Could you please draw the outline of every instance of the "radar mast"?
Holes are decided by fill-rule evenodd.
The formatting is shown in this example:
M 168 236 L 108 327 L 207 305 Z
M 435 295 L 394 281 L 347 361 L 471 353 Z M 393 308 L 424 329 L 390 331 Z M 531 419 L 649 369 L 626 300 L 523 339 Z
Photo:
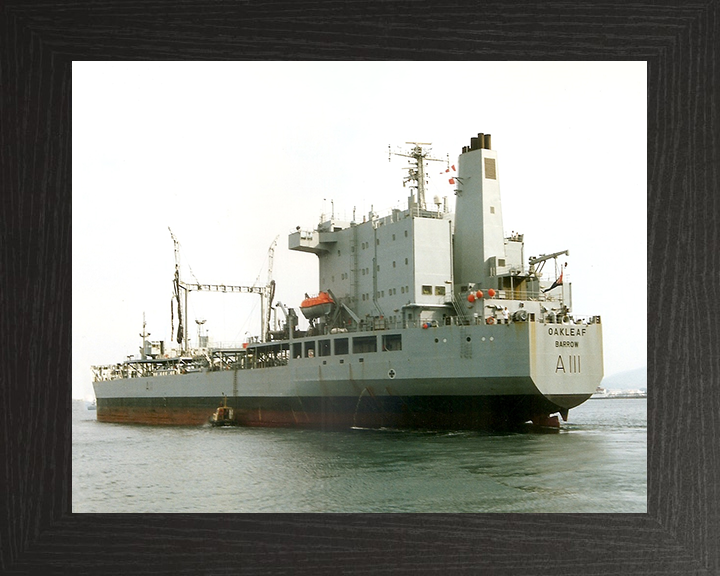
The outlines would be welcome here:
M 395 152 L 391 151 L 389 145 L 389 161 L 392 154 L 412 159 L 411 160 L 411 165 L 405 169 L 409 171 L 407 177 L 404 178 L 403 183 L 405 185 L 409 182 L 414 182 L 411 186 L 417 188 L 417 201 L 418 205 L 421 210 L 426 210 L 425 189 L 426 180 L 425 165 L 425 161 L 435 161 L 446 162 L 449 166 L 449 158 L 444 159 L 430 157 L 430 147 L 431 143 L 413 142 L 406 142 L 407 145 L 412 145 L 413 147 L 409 153 Z

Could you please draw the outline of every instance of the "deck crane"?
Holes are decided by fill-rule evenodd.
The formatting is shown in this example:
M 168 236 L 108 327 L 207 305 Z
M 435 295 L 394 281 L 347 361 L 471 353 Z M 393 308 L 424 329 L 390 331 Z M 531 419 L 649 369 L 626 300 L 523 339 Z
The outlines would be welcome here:
M 268 283 L 263 286 L 257 286 L 257 280 L 254 286 L 242 286 L 222 284 L 203 284 L 199 282 L 191 283 L 183 281 L 180 277 L 179 243 L 171 229 L 169 229 L 174 244 L 175 258 L 174 292 L 173 298 L 177 300 L 178 314 L 178 325 L 177 342 L 182 345 L 182 353 L 188 352 L 187 322 L 187 300 L 189 292 L 251 293 L 260 295 L 261 301 L 261 331 L 260 338 L 263 342 L 267 341 L 269 328 L 270 305 L 274 296 L 275 288 L 275 283 L 272 279 L 272 266 L 274 251 L 278 238 L 277 236 L 269 248 Z M 184 298 L 181 303 L 180 293 L 181 289 L 184 293 Z
M 542 255 L 539 257 L 534 257 L 534 256 L 529 259 L 529 274 L 539 276 L 541 273 L 543 268 L 546 261 L 551 259 L 555 259 L 559 256 L 564 255 L 569 255 L 569 249 L 561 251 L 546 255 Z M 540 263 L 540 265 L 536 270 L 535 265 Z
M 285 326 L 284 331 L 286 331 L 288 339 L 292 340 L 295 329 L 297 325 L 297 314 L 293 308 L 287 308 L 282 302 L 278 301 L 275 308 L 281 310 L 285 318 Z
M 551 259 L 555 259 L 555 268 L 556 280 L 551 286 L 542 292 L 548 292 L 560 284 L 562 287 L 562 301 L 565 302 L 565 289 L 562 280 L 564 267 L 561 268 L 561 273 L 558 279 L 557 274 L 557 258 L 562 255 L 566 255 L 569 256 L 569 250 L 560 251 L 545 255 L 543 254 L 538 257 L 532 256 L 529 260 L 529 275 L 538 278 L 540 277 L 546 261 Z M 564 266 L 568 266 L 566 262 Z M 539 264 L 537 268 L 535 266 Z

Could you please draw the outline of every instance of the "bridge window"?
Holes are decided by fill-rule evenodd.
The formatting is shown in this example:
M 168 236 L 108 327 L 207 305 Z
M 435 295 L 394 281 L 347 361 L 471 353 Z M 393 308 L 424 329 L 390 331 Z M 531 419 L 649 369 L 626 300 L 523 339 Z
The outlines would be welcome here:
M 392 334 L 388 335 L 382 335 L 383 347 L 383 351 L 397 351 L 402 349 L 402 338 L 401 334 Z
M 305 342 L 305 347 L 304 349 L 305 353 L 304 355 L 306 358 L 315 356 L 315 347 L 316 345 L 315 341 L 307 341 L 309 342 Z
M 334 351 L 335 355 L 343 355 L 348 354 L 349 350 L 348 342 L 348 338 L 337 338 L 334 343 Z
M 320 340 L 318 343 L 318 352 L 319 356 L 331 356 L 331 347 L 330 340 Z
M 377 336 L 366 336 L 362 337 L 353 337 L 353 353 L 358 354 L 358 353 L 375 352 L 377 351 Z

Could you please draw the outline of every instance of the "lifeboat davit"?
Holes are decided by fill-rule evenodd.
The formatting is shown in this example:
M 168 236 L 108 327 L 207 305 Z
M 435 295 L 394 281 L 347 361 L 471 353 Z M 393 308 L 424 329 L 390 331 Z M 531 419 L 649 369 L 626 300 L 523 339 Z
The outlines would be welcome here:
M 329 314 L 332 310 L 335 304 L 334 300 L 330 296 L 327 292 L 320 292 L 316 297 L 309 297 L 302 301 L 300 305 L 300 310 L 306 319 L 314 319 Z

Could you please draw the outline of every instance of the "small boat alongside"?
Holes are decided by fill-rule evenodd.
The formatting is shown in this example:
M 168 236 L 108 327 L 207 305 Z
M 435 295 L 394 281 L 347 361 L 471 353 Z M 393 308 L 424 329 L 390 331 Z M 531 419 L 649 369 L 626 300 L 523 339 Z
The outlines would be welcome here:
M 236 425 L 233 408 L 227 406 L 227 397 L 223 397 L 223 402 L 216 410 L 211 417 L 210 422 L 212 426 L 219 427 Z

